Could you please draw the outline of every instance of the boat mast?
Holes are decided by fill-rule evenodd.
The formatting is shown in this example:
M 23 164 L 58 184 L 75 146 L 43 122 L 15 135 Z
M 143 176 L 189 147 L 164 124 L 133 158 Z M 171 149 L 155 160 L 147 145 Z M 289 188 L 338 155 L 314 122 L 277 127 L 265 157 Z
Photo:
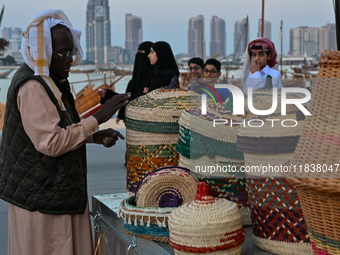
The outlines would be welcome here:
M 280 66 L 280 70 L 282 76 L 283 73 L 282 67 L 283 51 L 283 20 L 281 20 L 280 32 L 281 46 L 281 51 Z
M 249 26 L 248 23 L 249 25 L 248 21 L 249 23 L 248 19 L 248 15 L 247 15 L 245 27 L 246 30 L 245 35 L 245 44 L 244 53 L 246 51 L 248 43 L 248 28 Z
M 204 43 L 203 37 L 204 39 L 203 30 L 203 20 L 201 20 L 201 58 L 204 59 L 204 52 L 203 41 Z
M 264 0 L 262 0 L 262 12 L 261 27 L 261 37 L 264 37 Z

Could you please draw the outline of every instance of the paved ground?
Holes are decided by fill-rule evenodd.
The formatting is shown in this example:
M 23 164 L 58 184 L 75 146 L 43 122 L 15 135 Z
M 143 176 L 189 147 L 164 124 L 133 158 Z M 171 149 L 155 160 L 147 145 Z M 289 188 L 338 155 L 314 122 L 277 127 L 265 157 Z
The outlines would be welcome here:
M 125 141 L 119 140 L 115 146 L 111 148 L 106 148 L 102 146 L 94 144 L 88 144 L 87 147 L 88 173 L 88 189 L 90 208 L 92 208 L 92 201 L 91 197 L 94 195 L 100 195 L 126 192 L 126 169 L 124 165 L 125 159 Z M 7 203 L 0 199 L 0 255 L 7 255 L 7 244 L 8 222 L 8 207 Z M 100 126 L 104 128 L 110 126 L 116 129 L 121 129 L 125 127 L 121 123 L 118 127 L 111 119 L 106 125 Z M 125 130 L 119 130 L 125 137 Z

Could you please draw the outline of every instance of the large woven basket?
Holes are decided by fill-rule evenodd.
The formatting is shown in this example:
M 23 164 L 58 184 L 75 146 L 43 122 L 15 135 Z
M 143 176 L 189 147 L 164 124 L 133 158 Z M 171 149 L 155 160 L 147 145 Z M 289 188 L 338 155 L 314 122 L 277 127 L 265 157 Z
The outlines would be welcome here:
M 230 118 L 230 109 L 223 106 L 216 106 L 213 104 L 208 104 L 207 109 L 208 114 L 206 116 L 202 115 L 199 108 L 194 108 L 183 112 L 179 120 L 180 130 L 177 150 L 180 155 L 179 165 L 187 168 L 199 175 L 200 179 L 208 183 L 210 187 L 209 191 L 212 196 L 221 198 L 225 198 L 238 204 L 242 217 L 243 226 L 251 225 L 250 210 L 248 204 L 248 194 L 246 190 L 246 182 L 245 175 L 239 174 L 239 168 L 244 164 L 243 153 L 236 150 L 237 126 L 233 127 L 226 125 L 220 125 L 214 128 L 212 124 L 213 119 Z M 217 172 L 212 173 L 206 171 L 209 166 L 229 166 L 233 168 L 234 173 L 222 172 Z M 232 104 L 232 100 L 230 100 L 228 104 Z M 243 116 L 238 119 L 242 120 Z
M 198 179 L 195 174 L 191 173 L 189 169 L 184 168 L 177 166 L 170 166 L 168 167 L 163 167 L 153 171 L 144 177 L 142 181 L 138 185 L 136 195 L 136 205 L 141 208 L 146 207 L 177 207 L 185 203 L 193 201 L 196 195 L 198 182 Z
M 135 197 L 132 196 L 122 201 L 119 208 L 118 213 L 118 217 L 123 218 L 123 225 L 125 232 L 131 235 L 154 241 L 162 242 L 167 243 L 169 234 L 168 223 L 168 218 L 170 214 L 177 207 L 166 208 L 150 207 L 140 208 L 135 205 Z
M 299 195 L 305 219 L 310 237 L 310 241 L 316 254 L 340 254 L 340 237 L 339 233 L 340 225 L 340 169 L 335 170 L 339 163 L 340 147 L 340 92 L 339 88 L 340 68 L 340 52 L 334 52 L 324 51 L 321 56 L 318 75 L 313 90 L 312 98 L 309 109 L 312 115 L 305 125 L 293 158 L 290 163 L 297 166 L 301 166 L 303 171 L 297 171 L 290 180 L 295 186 Z
M 126 108 L 125 118 L 127 151 L 127 190 L 134 193 L 136 191 L 137 183 L 147 174 L 158 168 L 165 166 L 178 165 L 179 156 L 176 150 L 178 139 L 179 126 L 178 125 L 178 120 L 183 110 L 188 109 L 190 100 L 189 91 L 182 89 L 165 89 L 161 88 L 153 91 L 130 102 Z
M 236 203 L 223 199 L 214 198 L 209 195 L 209 187 L 206 183 L 201 182 L 198 187 L 197 195 L 194 201 L 183 205 L 172 212 L 169 217 L 169 228 L 170 232 L 169 239 L 169 243 L 174 249 L 176 255 L 183 255 L 203 253 L 238 255 L 242 253 L 242 244 L 245 239 L 245 233 L 242 224 L 240 212 Z
M 281 105 L 279 104 L 275 113 L 268 116 L 257 116 L 256 119 L 276 119 L 275 124 L 271 122 L 264 122 L 263 126 L 259 127 L 254 127 L 248 126 L 239 128 L 237 136 L 237 149 L 244 152 L 245 164 L 247 171 L 247 187 L 249 195 L 249 201 L 251 212 L 253 231 L 253 236 L 255 243 L 259 248 L 276 254 L 287 255 L 293 254 L 308 255 L 312 254 L 312 249 L 309 243 L 309 239 L 306 225 L 303 216 L 297 192 L 295 188 L 284 178 L 284 171 L 280 171 L 281 166 L 293 157 L 293 153 L 299 140 L 305 120 L 304 116 L 297 108 L 292 105 L 289 108 L 286 115 L 281 115 Z M 271 90 L 263 92 L 259 91 L 255 93 L 255 101 L 259 98 L 265 105 L 272 101 Z M 280 124 L 281 121 L 287 119 L 296 122 L 296 127 L 285 127 Z M 281 97 L 279 92 L 278 99 L 278 103 Z

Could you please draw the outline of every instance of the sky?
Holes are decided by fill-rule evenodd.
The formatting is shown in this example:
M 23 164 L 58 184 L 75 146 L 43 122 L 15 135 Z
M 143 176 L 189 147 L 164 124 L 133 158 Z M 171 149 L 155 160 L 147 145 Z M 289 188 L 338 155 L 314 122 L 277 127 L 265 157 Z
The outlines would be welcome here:
M 142 18 L 143 26 L 143 41 L 167 41 L 172 47 L 174 54 L 188 53 L 187 36 L 188 22 L 191 17 L 203 15 L 205 20 L 205 29 L 206 53 L 209 53 L 210 27 L 210 19 L 215 15 L 225 20 L 227 36 L 227 54 L 232 54 L 234 50 L 233 41 L 234 21 L 245 19 L 249 15 L 249 31 L 250 39 L 257 39 L 258 21 L 262 14 L 262 0 L 166 0 L 109 0 L 111 27 L 111 46 L 125 47 L 125 14 L 129 13 Z M 289 29 L 301 26 L 320 27 L 330 23 L 335 23 L 335 18 L 333 6 L 333 0 L 265 0 L 264 19 L 272 22 L 272 40 L 276 46 L 278 53 L 280 53 L 280 24 L 283 19 L 283 53 L 286 54 L 289 49 Z M 35 15 L 42 11 L 50 9 L 60 9 L 64 11 L 75 28 L 83 31 L 81 42 L 84 52 L 86 47 L 85 40 L 86 12 L 87 0 L 3 0 L 0 4 L 0 8 L 5 4 L 5 10 L 2 22 L 1 28 L 10 26 L 24 29 L 32 20 Z

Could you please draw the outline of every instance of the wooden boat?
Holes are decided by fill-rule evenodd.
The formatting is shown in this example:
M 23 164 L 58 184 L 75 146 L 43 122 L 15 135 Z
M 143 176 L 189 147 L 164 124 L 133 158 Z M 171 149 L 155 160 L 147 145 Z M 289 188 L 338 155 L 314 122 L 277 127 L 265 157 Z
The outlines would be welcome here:
M 90 73 L 94 72 L 97 68 L 90 68 L 88 69 L 71 69 L 70 72 L 73 73 Z
M 91 82 L 76 94 L 75 99 L 75 103 L 77 111 L 81 118 L 85 118 L 93 114 L 100 109 L 102 105 L 100 103 L 100 97 L 97 93 L 99 89 L 110 89 L 114 91 L 115 89 L 115 83 L 122 79 L 125 75 L 120 76 L 119 78 L 114 81 L 109 85 L 106 82 L 106 76 L 104 73 L 104 81 L 102 85 L 94 89 L 95 84 L 91 84 Z
M 10 69 L 2 72 L 0 72 L 0 78 L 7 78 L 7 77 L 13 70 L 14 69 Z
M 123 68 L 124 69 L 115 68 L 117 67 L 113 68 L 114 73 L 117 75 L 130 75 L 134 72 L 131 70 L 126 70 Z
M 0 130 L 1 130 L 3 129 L 4 119 L 5 110 L 6 104 L 0 102 Z

